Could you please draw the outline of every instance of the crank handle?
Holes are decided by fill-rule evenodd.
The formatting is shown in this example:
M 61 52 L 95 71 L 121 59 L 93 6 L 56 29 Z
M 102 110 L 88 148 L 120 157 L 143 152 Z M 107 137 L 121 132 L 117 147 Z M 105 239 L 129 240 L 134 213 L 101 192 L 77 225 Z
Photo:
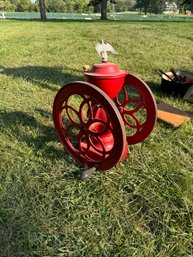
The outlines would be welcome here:
M 93 167 L 89 169 L 82 172 L 81 177 L 82 180 L 86 180 L 86 179 L 90 178 L 91 175 L 96 171 L 96 167 Z

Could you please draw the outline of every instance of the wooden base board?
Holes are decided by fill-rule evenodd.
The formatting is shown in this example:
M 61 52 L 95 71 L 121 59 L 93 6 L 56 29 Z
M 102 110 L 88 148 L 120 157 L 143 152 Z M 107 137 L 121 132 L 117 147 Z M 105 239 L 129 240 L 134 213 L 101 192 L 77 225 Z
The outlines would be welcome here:
M 185 122 L 190 121 L 191 117 L 192 116 L 188 113 L 184 111 L 178 109 L 172 106 L 165 103 L 158 103 L 157 107 L 158 119 L 159 119 L 167 123 L 173 125 L 171 126 L 177 127 L 184 123 Z

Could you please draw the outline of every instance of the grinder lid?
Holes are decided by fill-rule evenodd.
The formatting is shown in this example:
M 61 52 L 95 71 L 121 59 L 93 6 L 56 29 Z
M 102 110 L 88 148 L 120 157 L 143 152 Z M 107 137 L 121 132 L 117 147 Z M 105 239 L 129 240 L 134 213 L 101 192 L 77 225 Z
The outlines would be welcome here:
M 91 70 L 87 72 L 84 72 L 84 75 L 90 76 L 101 77 L 110 77 L 114 78 L 122 76 L 128 74 L 128 72 L 119 69 L 119 68 L 116 64 L 105 62 L 107 63 L 94 64 Z

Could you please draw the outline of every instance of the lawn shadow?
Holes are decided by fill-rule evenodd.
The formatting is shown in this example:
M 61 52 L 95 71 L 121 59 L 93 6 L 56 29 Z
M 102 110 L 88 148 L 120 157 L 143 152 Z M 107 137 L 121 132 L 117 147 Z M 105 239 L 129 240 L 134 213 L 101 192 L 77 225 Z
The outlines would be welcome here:
M 34 219 L 33 209 L 31 203 L 37 202 L 37 204 L 41 204 L 42 195 L 35 187 L 27 185 L 28 181 L 27 177 L 22 175 L 17 177 L 17 185 L 14 185 L 15 181 L 14 172 L 10 172 L 11 176 L 7 175 L 6 171 L 2 171 L 2 176 L 0 180 L 3 181 L 3 177 L 8 176 L 9 186 L 4 185 L 6 190 L 2 192 L 0 203 L 1 207 L 0 236 L 0 256 L 16 256 L 14 254 L 21 250 L 23 255 L 28 256 L 29 251 L 31 246 L 28 243 L 29 236 L 28 231 L 33 231 L 33 233 L 39 233 L 40 229 L 36 224 L 41 225 L 41 220 L 31 220 L 28 218 Z M 74 168 L 74 162 L 66 151 L 65 152 L 61 144 L 59 148 L 55 148 L 55 144 L 58 140 L 53 126 L 47 126 L 37 121 L 33 116 L 21 111 L 5 112 L 7 111 L 0 111 L 0 133 L 5 134 L 12 144 L 12 148 L 16 147 L 14 141 L 18 141 L 21 147 L 26 144 L 32 151 L 34 155 L 43 159 L 45 155 L 45 161 L 49 159 L 52 161 L 62 159 L 70 165 L 73 163 Z M 51 114 L 45 110 L 41 109 L 34 110 L 44 118 L 51 119 Z M 64 175 L 62 175 L 65 179 L 70 178 L 78 179 L 78 171 L 66 174 L 64 169 Z M 30 166 L 31 159 L 27 162 Z M 10 167 L 10 170 L 14 170 L 14 167 Z M 24 170 L 23 172 L 29 172 Z
M 51 67 L 39 66 L 32 66 L 28 65 L 30 66 L 18 67 L 6 67 L 0 66 L 0 73 L 8 76 L 12 76 L 14 78 L 20 78 L 26 80 L 35 85 L 37 85 L 42 88 L 47 89 L 54 91 L 58 89 L 57 85 L 63 85 L 72 81 L 83 80 L 83 76 L 72 75 L 72 74 L 76 74 L 80 72 L 80 70 L 72 69 L 71 69 L 67 67 L 55 66 Z M 53 85 L 48 85 L 50 84 L 55 84 Z
M 162 95 L 161 88 L 159 83 L 156 83 L 152 81 L 146 81 L 146 83 L 149 87 L 154 95 L 157 96 L 161 96 Z
M 68 153 L 64 151 L 63 147 L 61 145 L 61 150 L 56 148 L 53 143 L 58 141 L 58 138 L 55 132 L 54 126 L 48 126 L 38 123 L 34 117 L 23 112 L 19 111 L 13 112 L 0 112 L 0 118 L 1 122 L 0 131 L 2 133 L 6 133 L 6 131 L 9 131 L 9 134 L 16 138 L 20 142 L 25 142 L 33 151 L 34 155 L 39 156 L 40 152 L 48 158 L 53 160 L 56 159 L 64 159 L 71 164 L 72 161 Z M 51 114 L 43 110 L 37 110 L 42 116 L 52 120 Z M 38 134 L 38 136 L 35 135 Z

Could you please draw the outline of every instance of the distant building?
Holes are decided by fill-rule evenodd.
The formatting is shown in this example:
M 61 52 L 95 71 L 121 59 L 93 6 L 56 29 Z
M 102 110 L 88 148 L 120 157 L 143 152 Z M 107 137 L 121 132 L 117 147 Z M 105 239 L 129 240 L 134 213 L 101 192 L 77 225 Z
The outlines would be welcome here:
M 179 11 L 176 3 L 174 2 L 165 2 L 166 7 L 164 12 L 162 13 L 169 14 L 175 14 L 173 13 L 178 14 L 179 12 Z

